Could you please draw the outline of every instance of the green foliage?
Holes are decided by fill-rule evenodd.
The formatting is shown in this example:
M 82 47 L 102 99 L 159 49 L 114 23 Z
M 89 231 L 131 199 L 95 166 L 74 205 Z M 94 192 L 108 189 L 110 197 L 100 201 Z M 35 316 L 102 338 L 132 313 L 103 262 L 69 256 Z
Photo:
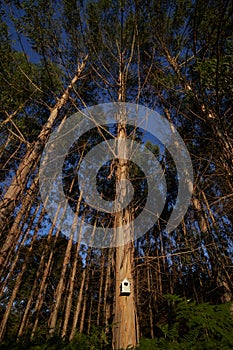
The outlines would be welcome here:
M 83 334 L 77 333 L 73 339 L 68 345 L 63 348 L 63 350 L 74 350 L 79 349 L 88 350 L 103 349 L 107 347 L 107 348 L 111 348 L 111 343 L 107 337 L 104 328 L 93 326 L 92 328 L 89 336 L 87 336 Z
M 233 333 L 232 335 L 233 319 L 230 310 L 230 304 L 216 305 L 211 305 L 208 303 L 197 304 L 196 302 L 189 301 L 178 296 L 168 295 L 164 297 L 167 301 L 169 312 L 172 313 L 172 321 L 169 323 L 157 325 L 164 336 L 156 339 L 142 339 L 140 349 L 144 350 L 151 349 L 188 350 L 219 349 L 230 350 L 233 346 Z
M 23 338 L 17 343 L 12 339 L 9 340 L 0 344 L 0 350 L 6 350 L 4 349 L 15 350 L 26 350 L 24 349 L 33 350 L 79 350 L 77 349 L 86 350 L 96 350 L 111 349 L 111 344 L 105 333 L 104 328 L 98 327 L 92 327 L 90 335 L 85 335 L 80 333 L 76 333 L 76 334 L 70 343 L 66 340 L 62 340 L 59 336 L 55 336 L 45 341 L 41 338 L 39 342 L 38 338 L 31 342 L 27 337 Z
M 209 91 L 214 91 L 218 89 L 220 93 L 226 94 L 227 93 L 232 93 L 233 85 L 233 81 L 231 72 L 231 68 L 233 63 L 232 52 L 232 48 L 229 44 L 229 46 L 226 54 L 218 60 L 216 57 L 203 59 L 204 60 L 198 59 L 197 64 L 194 70 L 198 71 L 200 75 L 200 80 L 203 87 Z

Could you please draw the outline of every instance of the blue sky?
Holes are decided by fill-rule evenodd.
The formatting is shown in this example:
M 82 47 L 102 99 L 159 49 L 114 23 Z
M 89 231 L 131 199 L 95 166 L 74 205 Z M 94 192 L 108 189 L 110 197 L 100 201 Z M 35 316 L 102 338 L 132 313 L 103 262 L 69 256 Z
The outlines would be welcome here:
M 24 52 L 28 57 L 31 62 L 35 63 L 39 62 L 41 57 L 33 50 L 30 43 L 25 36 L 17 31 L 16 27 L 11 18 L 12 14 L 16 19 L 18 14 L 20 14 L 19 10 L 17 10 L 12 6 L 14 5 L 9 5 L 3 4 L 2 9 L 4 12 L 3 21 L 7 24 L 10 37 L 12 41 L 12 45 L 15 50 L 20 52 Z

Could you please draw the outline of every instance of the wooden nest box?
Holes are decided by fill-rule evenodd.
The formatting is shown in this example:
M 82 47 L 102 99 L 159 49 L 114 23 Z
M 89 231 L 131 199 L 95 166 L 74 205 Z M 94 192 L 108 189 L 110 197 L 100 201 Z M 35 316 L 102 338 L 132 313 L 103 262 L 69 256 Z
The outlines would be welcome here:
M 126 278 L 121 282 L 120 287 L 120 295 L 130 295 L 131 291 L 130 290 L 130 283 L 128 279 Z

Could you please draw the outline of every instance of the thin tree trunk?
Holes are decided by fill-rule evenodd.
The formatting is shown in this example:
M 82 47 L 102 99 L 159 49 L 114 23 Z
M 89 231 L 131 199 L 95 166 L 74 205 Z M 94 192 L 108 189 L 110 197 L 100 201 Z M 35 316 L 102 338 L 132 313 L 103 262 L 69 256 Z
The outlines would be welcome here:
M 58 312 L 60 307 L 62 297 L 65 286 L 65 275 L 68 263 L 69 263 L 71 247 L 72 247 L 72 239 L 69 239 L 63 262 L 63 267 L 61 273 L 60 279 L 55 293 L 55 302 L 50 317 L 48 324 L 49 328 L 49 335 L 52 336 L 55 334 L 56 329 L 56 325 L 58 316 Z
M 51 132 L 58 115 L 59 110 L 66 104 L 69 98 L 70 91 L 75 83 L 77 82 L 85 67 L 86 59 L 78 66 L 77 72 L 71 82 L 61 97 L 57 102 L 54 107 L 51 111 L 49 118 L 47 122 L 42 129 L 39 135 L 37 140 L 27 152 L 24 157 L 18 168 L 10 186 L 8 188 L 3 200 L 0 205 L 0 231 L 2 231 L 5 225 L 6 220 L 11 214 L 13 212 L 19 196 L 23 191 L 29 175 L 39 161 L 44 146 L 48 137 Z M 2 262 L 0 259 L 0 265 Z
M 37 176 L 36 179 L 33 181 L 24 198 L 20 209 L 15 218 L 12 226 L 7 236 L 6 240 L 2 246 L 0 252 L 0 263 L 1 271 L 4 269 L 7 264 L 10 257 L 12 251 L 14 251 L 15 246 L 17 243 L 19 239 L 21 231 L 19 230 L 19 226 L 24 215 L 26 211 L 29 212 L 34 200 L 35 199 L 36 191 L 39 179 Z
M 85 283 L 85 287 L 83 303 L 82 315 L 81 316 L 80 325 L 79 329 L 80 333 L 82 333 L 84 328 L 85 316 L 86 312 L 87 300 L 87 294 L 89 286 L 90 272 L 90 267 L 88 267 L 87 276 Z
M 8 253 L 7 260 L 4 264 L 2 268 L 2 271 L 7 270 L 8 267 L 7 264 L 10 266 L 9 270 L 7 271 L 7 275 L 1 287 L 0 293 L 0 297 L 2 295 L 7 284 L 7 283 L 10 279 L 11 278 L 15 268 L 20 255 L 20 248 L 24 246 L 25 241 L 28 239 L 29 229 L 27 229 L 27 230 L 23 235 L 22 241 L 18 243 L 17 251 L 14 251 L 13 247 Z M 39 209 L 39 207 L 37 207 L 35 211 L 30 220 L 28 227 L 31 227 L 35 219 Z M 22 225 L 15 231 L 17 235 L 18 231 L 19 230 L 23 231 L 23 228 L 26 222 L 22 222 Z M 13 256 L 13 252 L 15 253 L 13 261 L 8 258 L 9 254 Z M 29 205 L 27 212 L 30 211 L 31 207 Z
M 83 215 L 81 226 L 80 225 L 79 239 L 77 244 L 76 251 L 74 259 L 72 271 L 71 272 L 69 289 L 68 293 L 68 297 L 66 303 L 66 307 L 65 311 L 64 322 L 61 335 L 63 337 L 65 337 L 67 333 L 67 329 L 70 315 L 72 307 L 72 301 L 74 289 L 75 280 L 75 276 L 77 271 L 77 266 L 79 254 L 80 245 L 81 241 L 81 236 L 84 219 L 84 217 Z
M 109 302 L 110 295 L 109 297 L 110 289 L 110 285 L 112 284 L 111 277 L 111 268 L 113 260 L 113 249 L 111 248 L 109 248 L 108 252 L 107 267 L 105 284 L 104 291 L 103 310 L 104 311 L 105 319 L 106 332 L 107 334 L 109 330 L 109 326 L 110 310 L 110 300 Z
M 92 314 L 92 307 L 93 301 L 91 298 L 90 303 L 89 314 L 88 318 L 87 333 L 89 336 L 91 332 L 91 328 Z
M 93 299 L 92 297 L 87 301 L 89 301 L 89 305 L 88 312 L 89 313 L 88 317 L 87 330 L 87 334 L 91 335 L 90 334 L 91 327 L 92 315 L 92 309 L 93 303 Z M 94 270 L 95 272 L 94 267 L 91 271 L 91 281 L 94 275 Z
M 82 277 L 81 286 L 80 286 L 78 298 L 76 307 L 75 311 L 74 316 L 72 327 L 70 335 L 69 340 L 72 340 L 75 334 L 77 325 L 80 312 L 81 308 L 82 298 L 83 300 L 84 283 L 86 282 L 86 278 L 87 268 L 84 268 L 83 270 Z
M 0 326 L 0 342 L 3 338 L 5 329 L 8 319 L 9 318 L 12 306 L 15 299 L 18 291 L 20 287 L 24 273 L 25 273 L 30 255 L 31 251 L 32 253 L 33 246 L 37 237 L 37 234 L 39 227 L 40 222 L 44 214 L 44 211 L 42 210 L 37 226 L 34 231 L 34 232 L 31 243 L 26 256 L 21 270 L 17 276 L 14 288 L 11 296 L 9 301 L 4 315 Z M 28 230 L 28 234 L 30 230 L 30 228 L 29 227 Z
M 140 271 L 139 266 L 136 265 L 135 268 L 136 279 L 135 284 L 135 298 L 137 313 L 137 335 L 139 340 L 141 336 L 140 327 L 141 316 L 140 303 L 140 290 L 139 285 L 140 281 L 139 279 Z M 138 252 L 138 256 L 140 254 L 139 251 L 139 246 L 137 243 L 137 247 L 136 251 Z
M 46 253 L 47 253 L 52 236 L 53 228 L 52 226 L 48 234 L 47 241 L 47 245 L 44 250 L 41 257 L 39 266 L 37 272 L 29 298 L 24 313 L 18 333 L 18 338 L 22 336 L 23 332 L 23 329 L 26 328 L 26 320 L 27 320 L 30 309 L 36 289 L 38 285 L 38 280 L 42 270 L 44 268 L 45 262 Z M 41 288 L 45 293 L 45 289 L 44 289 L 47 276 L 47 272 L 50 267 L 50 262 L 51 264 L 50 258 L 45 268 L 44 273 L 42 279 L 41 287 L 37 299 L 37 301 L 34 312 L 37 312 L 37 309 L 38 301 L 40 301 L 40 296 Z M 58 232 L 55 238 L 55 243 L 58 236 Z M 59 209 L 58 213 L 60 211 L 60 207 Z
M 36 274 L 36 277 L 34 281 L 30 295 L 24 312 L 23 317 L 21 321 L 20 326 L 17 337 L 18 341 L 21 336 L 22 336 L 24 328 L 26 328 L 26 324 L 28 319 L 28 315 L 30 311 L 31 305 L 33 300 L 34 294 L 38 285 L 38 280 L 42 269 L 44 265 L 45 256 L 45 252 L 43 252 L 40 262 L 40 264 Z
M 36 315 L 31 335 L 31 340 L 34 338 L 35 332 L 38 324 L 40 311 L 43 304 L 44 297 L 45 297 L 48 284 L 47 285 L 47 280 L 51 270 L 53 261 L 54 253 L 53 249 L 51 249 L 45 268 L 42 279 L 40 285 L 39 293 L 37 298 L 34 312 Z M 52 226 L 50 229 L 47 240 L 47 246 L 46 251 L 49 250 L 51 242 L 52 235 L 54 230 L 55 224 L 52 224 Z M 56 234 L 53 243 L 53 248 L 55 247 L 59 234 L 59 226 L 56 231 Z M 60 212 L 61 206 L 59 205 L 58 207 L 54 218 L 55 222 Z M 65 212 L 67 203 L 66 204 L 64 210 Z
M 83 306 L 81 318 L 80 323 L 79 332 L 82 333 L 84 328 L 85 315 L 86 311 L 86 308 L 87 298 L 85 293 L 84 297 Z
M 148 258 L 146 262 L 147 276 L 147 284 L 149 300 L 149 311 L 150 329 L 150 333 L 152 340 L 154 337 L 154 330 L 153 315 L 151 303 L 151 291 L 152 293 L 151 286 L 151 276 L 149 263 Z
M 232 292 L 231 288 L 232 282 L 230 277 L 225 268 L 225 264 L 226 254 L 223 247 L 222 247 L 220 252 L 219 248 L 215 242 L 215 247 L 217 252 L 216 257 L 219 262 L 219 264 L 221 267 L 221 269 L 218 269 L 218 273 L 217 282 L 218 286 L 223 286 L 226 292 L 222 295 L 221 300 L 223 303 L 228 302 L 232 300 Z M 216 222 L 212 212 L 209 205 L 208 201 L 205 195 L 204 191 L 202 191 L 201 194 L 203 198 L 203 202 L 205 203 L 208 213 L 209 216 L 212 222 L 214 227 L 217 228 Z
M 53 252 L 51 252 L 45 268 L 44 272 L 40 286 L 40 288 L 36 303 L 34 312 L 36 315 L 36 316 L 32 330 L 31 336 L 30 339 L 33 340 L 38 324 L 39 320 L 39 315 L 41 308 L 43 304 L 44 297 L 46 293 L 47 287 L 48 286 L 47 281 L 51 267 L 53 256 Z M 57 235 L 58 237 L 58 232 Z
M 67 246 L 64 258 L 63 265 L 59 282 L 56 291 L 55 296 L 56 300 L 54 306 L 54 308 L 49 321 L 49 334 L 52 335 L 54 334 L 58 315 L 58 313 L 60 305 L 65 283 L 65 276 L 67 268 L 67 266 L 70 260 L 70 256 L 73 242 L 74 233 L 77 226 L 78 215 L 82 198 L 82 193 L 81 191 L 77 205 L 74 221 L 72 224 L 70 236 Z
M 102 296 L 103 287 L 105 264 L 105 256 L 104 251 L 102 251 L 101 262 L 101 271 L 100 276 L 99 293 L 98 303 L 97 312 L 97 319 L 96 323 L 98 327 L 100 323 L 101 314 Z M 106 281 L 105 282 L 106 284 Z

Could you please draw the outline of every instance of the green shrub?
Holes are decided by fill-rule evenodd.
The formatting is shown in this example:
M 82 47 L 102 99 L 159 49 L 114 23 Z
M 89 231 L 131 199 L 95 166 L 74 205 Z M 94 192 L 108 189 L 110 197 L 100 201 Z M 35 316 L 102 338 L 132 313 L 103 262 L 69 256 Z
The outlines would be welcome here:
M 208 303 L 197 304 L 196 302 L 190 302 L 177 296 L 167 295 L 165 298 L 173 316 L 171 324 L 157 324 L 163 335 L 163 337 L 155 339 L 142 339 L 140 349 L 145 350 L 149 349 L 153 350 L 161 349 L 178 350 L 229 350 L 233 348 L 233 319 L 230 310 L 230 304 L 216 305 L 211 305 Z

